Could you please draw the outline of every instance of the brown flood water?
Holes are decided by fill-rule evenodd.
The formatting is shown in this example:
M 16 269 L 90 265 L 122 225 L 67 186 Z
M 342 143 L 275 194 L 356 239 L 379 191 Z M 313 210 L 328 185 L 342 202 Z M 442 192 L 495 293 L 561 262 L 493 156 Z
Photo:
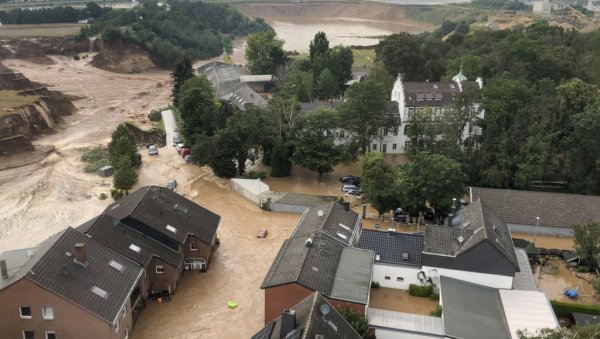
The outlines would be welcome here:
M 558 273 L 554 274 L 547 273 L 543 271 L 540 278 L 540 267 L 538 266 L 535 271 L 534 276 L 537 281 L 538 289 L 546 294 L 549 299 L 564 302 L 568 302 L 586 304 L 598 304 L 599 302 L 595 300 L 595 296 L 591 285 L 586 280 L 579 278 L 574 275 L 574 271 L 570 271 L 565 262 L 557 260 L 550 260 L 549 264 L 554 265 L 558 265 L 559 269 Z M 576 299 L 571 299 L 564 295 L 564 290 L 570 290 L 575 289 L 579 290 L 580 296 Z
M 416 297 L 409 295 L 407 291 L 389 288 L 379 287 L 381 288 L 372 288 L 370 294 L 369 307 L 391 310 L 401 312 L 425 315 L 430 315 L 430 312 L 435 310 L 439 302 L 426 297 Z
M 535 246 L 550 249 L 555 249 L 568 250 L 573 249 L 574 245 L 574 237 L 560 237 L 539 235 L 535 238 Z M 534 234 L 516 233 L 512 233 L 512 237 L 515 238 L 525 239 L 531 242 L 534 241 Z

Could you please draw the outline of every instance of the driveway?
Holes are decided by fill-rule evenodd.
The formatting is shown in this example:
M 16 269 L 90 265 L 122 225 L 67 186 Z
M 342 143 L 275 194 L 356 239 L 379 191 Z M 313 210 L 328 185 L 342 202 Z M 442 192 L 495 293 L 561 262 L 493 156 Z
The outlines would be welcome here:
M 173 137 L 175 133 L 175 131 L 177 127 L 176 121 L 172 110 L 166 110 L 161 112 L 162 118 L 163 120 L 166 133 L 166 143 L 167 147 L 168 147 L 172 146 L 173 142 Z

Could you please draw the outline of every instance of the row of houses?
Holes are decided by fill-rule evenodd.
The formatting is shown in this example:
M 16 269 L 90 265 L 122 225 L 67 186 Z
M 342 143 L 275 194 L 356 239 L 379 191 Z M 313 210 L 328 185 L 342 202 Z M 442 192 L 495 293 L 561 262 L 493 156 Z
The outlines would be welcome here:
M 34 247 L 0 253 L 0 265 L 2 276 L 0 283 L 0 332 L 4 338 L 127 338 L 147 299 L 172 294 L 177 290 L 184 271 L 189 270 L 199 271 L 208 269 L 215 246 L 220 216 L 165 188 L 149 185 L 110 205 L 99 215 L 75 228 L 69 227 Z
M 398 233 L 391 229 L 387 231 L 362 229 L 361 217 L 337 202 L 308 209 L 304 212 L 289 239 L 284 242 L 261 286 L 265 291 L 265 328 L 254 338 L 270 338 L 281 329 L 289 312 L 308 300 L 321 297 L 321 302 L 337 309 L 349 308 L 368 316 L 378 338 L 418 337 L 437 338 L 447 337 L 473 339 L 491 336 L 495 338 L 517 338 L 517 330 L 537 331 L 542 328 L 555 328 L 559 326 L 548 300 L 543 293 L 538 292 L 526 252 L 514 246 L 509 227 L 480 196 L 469 205 L 457 211 L 446 226 L 427 225 L 424 232 L 410 234 Z M 369 302 L 372 283 L 382 287 L 405 290 L 411 285 L 431 285 L 440 296 L 441 318 L 370 308 Z M 330 328 L 324 326 L 321 333 L 310 334 L 324 335 Z

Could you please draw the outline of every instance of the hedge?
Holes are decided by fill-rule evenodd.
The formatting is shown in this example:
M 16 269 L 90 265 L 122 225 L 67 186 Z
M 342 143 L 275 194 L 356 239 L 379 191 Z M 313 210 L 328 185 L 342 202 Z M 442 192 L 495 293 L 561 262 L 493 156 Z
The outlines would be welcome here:
M 426 297 L 430 296 L 433 292 L 433 286 L 421 286 L 413 284 L 412 283 L 409 287 L 409 294 L 412 296 L 422 297 Z
M 597 315 L 600 314 L 600 305 L 592 305 L 569 303 L 556 301 L 552 299 L 551 304 L 556 315 L 559 316 L 570 317 L 573 312 Z

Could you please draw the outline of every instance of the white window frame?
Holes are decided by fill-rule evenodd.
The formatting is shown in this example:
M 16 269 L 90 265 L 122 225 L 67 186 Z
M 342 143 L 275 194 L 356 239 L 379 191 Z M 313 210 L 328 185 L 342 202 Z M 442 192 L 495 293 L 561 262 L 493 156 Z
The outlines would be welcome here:
M 117 319 L 116 321 L 115 332 L 118 332 L 120 327 L 119 320 Z
M 397 144 L 395 143 L 393 144 L 392 145 L 392 150 L 396 150 L 397 148 Z
M 54 320 L 54 316 L 53 307 L 51 306 L 42 306 L 42 316 L 44 320 Z M 49 308 L 51 313 L 50 315 L 46 314 L 45 309 L 48 308 Z
M 125 305 L 122 310 L 122 317 L 125 317 L 127 313 L 127 306 Z
M 190 250 L 193 251 L 197 251 L 198 249 L 198 244 L 194 242 L 192 243 L 190 243 Z
M 54 331 L 45 331 L 45 339 L 49 339 L 48 335 L 50 334 L 54 334 L 55 339 L 56 337 L 56 332 Z
M 373 144 L 372 147 L 373 145 L 372 150 L 375 151 L 377 150 L 377 144 Z
M 155 273 L 159 274 L 163 274 L 164 272 L 164 265 L 156 265 L 155 268 Z M 161 270 L 159 273 L 159 269 Z
M 33 330 L 24 330 L 23 329 L 22 334 L 23 339 L 27 339 L 25 332 L 33 332 L 35 338 L 35 331 Z
M 20 306 L 19 309 L 20 318 L 23 319 L 32 319 L 32 314 L 33 316 L 32 310 L 30 306 Z M 30 312 L 30 315 L 23 315 L 22 310 L 23 312 L 23 308 L 29 308 Z

